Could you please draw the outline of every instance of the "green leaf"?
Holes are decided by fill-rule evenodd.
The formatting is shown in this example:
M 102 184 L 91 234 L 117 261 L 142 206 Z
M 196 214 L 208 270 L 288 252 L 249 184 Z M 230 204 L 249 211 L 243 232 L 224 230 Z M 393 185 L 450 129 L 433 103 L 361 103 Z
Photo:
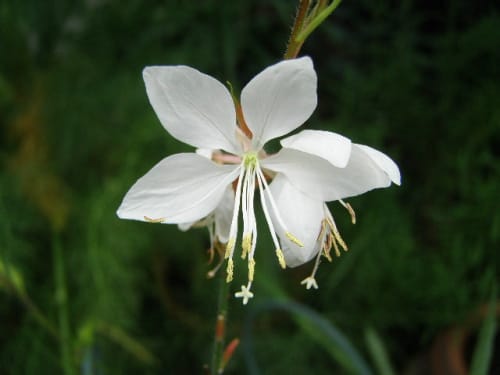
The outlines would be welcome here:
M 365 340 L 369 350 L 371 356 L 378 373 L 382 375 L 394 375 L 395 373 L 391 364 L 384 344 L 382 340 L 376 331 L 371 327 L 367 327 L 365 331 Z
M 473 354 L 470 371 L 470 375 L 486 375 L 488 374 L 494 348 L 494 342 L 497 325 L 496 320 L 496 312 L 497 308 L 496 295 L 496 288 L 494 288 L 488 308 L 488 311 L 480 330 L 476 346 Z
M 349 373 L 365 375 L 370 375 L 373 373 L 361 355 L 351 343 L 336 326 L 313 310 L 303 305 L 289 301 L 272 301 L 261 305 L 251 311 L 248 318 L 245 327 L 243 344 L 246 348 L 246 360 L 251 374 L 255 374 L 260 373 L 253 355 L 252 346 L 252 333 L 253 321 L 256 315 L 262 312 L 272 310 L 282 310 L 290 312 L 297 324 L 324 348 L 332 357 L 336 361 Z

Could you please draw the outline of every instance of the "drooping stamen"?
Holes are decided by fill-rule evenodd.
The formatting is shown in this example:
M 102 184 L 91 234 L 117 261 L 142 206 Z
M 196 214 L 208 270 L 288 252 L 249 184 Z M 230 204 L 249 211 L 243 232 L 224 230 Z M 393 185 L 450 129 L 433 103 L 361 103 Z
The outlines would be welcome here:
M 331 232 L 333 234 L 335 242 L 336 242 L 342 247 L 344 251 L 348 251 L 348 248 L 346 244 L 340 235 L 340 234 L 337 228 L 334 219 L 325 203 L 324 208 L 326 216 L 326 222 L 327 222 Z
M 352 224 L 356 224 L 356 215 L 354 210 L 351 205 L 347 202 L 342 201 L 344 200 L 339 200 L 339 201 L 347 210 L 351 217 L 351 220 Z
M 252 282 L 254 280 L 255 264 L 256 263 L 254 258 L 253 257 L 248 259 L 248 278 L 249 282 Z
M 235 206 L 233 212 L 229 235 L 229 239 L 226 248 L 225 259 L 232 257 L 234 250 L 234 246 L 236 241 L 238 222 L 238 218 L 240 205 L 241 195 L 241 186 L 244 175 L 245 169 L 240 166 L 240 172 L 236 188 L 235 202 Z
M 275 252 L 278 259 L 280 265 L 282 269 L 285 269 L 286 267 L 286 263 L 283 252 L 280 248 L 277 248 Z
M 247 254 L 251 251 L 252 243 L 252 238 L 251 234 L 246 234 L 248 235 L 244 235 L 242 241 L 242 251 L 241 258 L 244 259 L 246 258 Z
M 267 196 L 269 200 L 277 221 L 279 225 L 283 228 L 288 239 L 300 247 L 304 246 L 302 242 L 289 232 L 282 219 L 274 199 L 262 171 L 258 167 L 257 171 L 257 175 L 261 184 L 265 187 L 264 192 Z
M 278 240 L 268 209 L 266 201 L 264 194 L 264 185 L 262 181 L 263 179 L 262 173 L 258 169 L 257 174 L 257 180 L 259 188 L 260 194 L 260 198 L 262 207 L 266 221 L 270 230 L 270 233 L 276 250 L 280 249 L 281 247 Z
M 228 283 L 232 281 L 233 279 L 233 273 L 234 265 L 232 257 L 228 259 L 227 270 L 226 282 Z
M 144 216 L 144 220 L 150 223 L 162 223 L 167 219 L 163 217 L 154 219 L 147 216 Z

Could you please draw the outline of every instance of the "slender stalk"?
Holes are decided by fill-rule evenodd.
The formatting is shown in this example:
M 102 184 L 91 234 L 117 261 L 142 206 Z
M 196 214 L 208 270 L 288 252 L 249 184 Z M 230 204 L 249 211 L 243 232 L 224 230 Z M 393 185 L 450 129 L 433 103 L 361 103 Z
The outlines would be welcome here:
M 227 323 L 228 303 L 229 283 L 226 282 L 224 272 L 218 272 L 219 291 L 218 304 L 215 327 L 214 339 L 210 375 L 219 375 L 224 373 L 224 364 L 223 359 L 225 340 L 225 334 Z
M 308 24 L 306 26 L 296 37 L 298 43 L 301 42 L 303 43 L 312 32 L 332 13 L 340 4 L 342 0 L 334 0 L 327 8 L 323 10 Z
M 73 375 L 75 374 L 72 361 L 72 349 L 70 333 L 67 290 L 64 261 L 60 235 L 59 233 L 54 233 L 52 240 L 52 248 L 54 268 L 54 279 L 56 291 L 56 301 L 58 317 L 58 327 L 61 340 L 61 364 L 65 375 Z
M 293 59 L 297 56 L 304 41 L 301 42 L 297 41 L 297 36 L 301 31 L 303 27 L 304 21 L 307 15 L 310 4 L 310 0 L 300 0 L 296 15 L 289 39 L 288 41 L 287 48 L 284 54 L 284 59 Z

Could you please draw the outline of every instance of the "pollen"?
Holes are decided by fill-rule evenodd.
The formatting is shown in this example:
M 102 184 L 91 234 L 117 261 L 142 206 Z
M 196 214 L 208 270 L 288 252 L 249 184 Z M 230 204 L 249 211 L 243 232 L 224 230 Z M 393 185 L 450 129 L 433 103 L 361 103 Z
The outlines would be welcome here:
M 154 219 L 147 216 L 144 216 L 144 220 L 150 223 L 161 223 L 165 221 L 167 219 L 163 217 Z
M 244 259 L 250 251 L 251 249 L 252 242 L 252 238 L 251 234 L 246 234 L 243 236 L 242 243 L 242 253 L 241 258 Z
M 254 258 L 250 258 L 248 262 L 248 278 L 250 282 L 252 282 L 254 278 L 255 266 L 256 262 L 255 262 Z
M 286 263 L 283 252 L 280 248 L 277 248 L 275 252 L 278 259 L 280 265 L 282 269 L 285 269 L 286 267 Z
M 230 258 L 230 257 L 235 245 L 235 238 L 230 238 L 226 246 L 226 249 L 224 258 L 226 259 Z
M 243 158 L 243 162 L 245 169 L 255 168 L 255 167 L 258 163 L 258 156 L 256 152 L 249 152 L 245 154 Z
M 300 247 L 304 247 L 303 243 L 292 234 L 290 232 L 286 232 L 285 234 L 287 238 L 295 244 L 299 246 Z
M 232 258 L 229 258 L 228 261 L 227 268 L 226 273 L 227 271 L 226 282 L 228 283 L 232 281 L 233 279 L 233 274 L 234 264 Z

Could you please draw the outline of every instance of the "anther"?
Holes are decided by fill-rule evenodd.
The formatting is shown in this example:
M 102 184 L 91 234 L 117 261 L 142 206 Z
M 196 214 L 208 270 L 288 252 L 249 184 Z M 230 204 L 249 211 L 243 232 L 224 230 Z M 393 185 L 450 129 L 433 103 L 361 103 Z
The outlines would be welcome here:
M 300 247 L 304 247 L 303 243 L 292 234 L 290 232 L 286 232 L 285 234 L 288 239 Z
M 350 215 L 351 216 L 351 220 L 352 224 L 356 224 L 356 215 L 354 210 L 351 205 L 347 202 L 342 201 L 344 200 L 339 200 L 339 201 L 346 209 Z
M 248 278 L 250 282 L 252 282 L 254 278 L 255 265 L 255 261 L 254 258 L 249 258 L 248 263 Z
M 230 258 L 230 256 L 234 248 L 235 244 L 235 238 L 230 238 L 226 246 L 226 249 L 224 258 L 226 259 Z
M 241 258 L 244 259 L 250 251 L 251 249 L 252 242 L 252 238 L 251 234 L 246 234 L 243 236 L 242 243 L 242 253 Z
M 161 223 L 165 221 L 167 219 L 163 217 L 155 219 L 151 218 L 147 216 L 144 216 L 144 218 L 147 222 L 152 223 Z
M 276 251 L 275 251 L 278 258 L 279 263 L 282 269 L 285 269 L 286 267 L 286 263 L 283 252 L 282 251 L 280 248 L 277 248 Z
M 226 282 L 228 283 L 232 281 L 233 279 L 233 272 L 234 266 L 232 258 L 229 258 L 226 273 L 227 271 Z

